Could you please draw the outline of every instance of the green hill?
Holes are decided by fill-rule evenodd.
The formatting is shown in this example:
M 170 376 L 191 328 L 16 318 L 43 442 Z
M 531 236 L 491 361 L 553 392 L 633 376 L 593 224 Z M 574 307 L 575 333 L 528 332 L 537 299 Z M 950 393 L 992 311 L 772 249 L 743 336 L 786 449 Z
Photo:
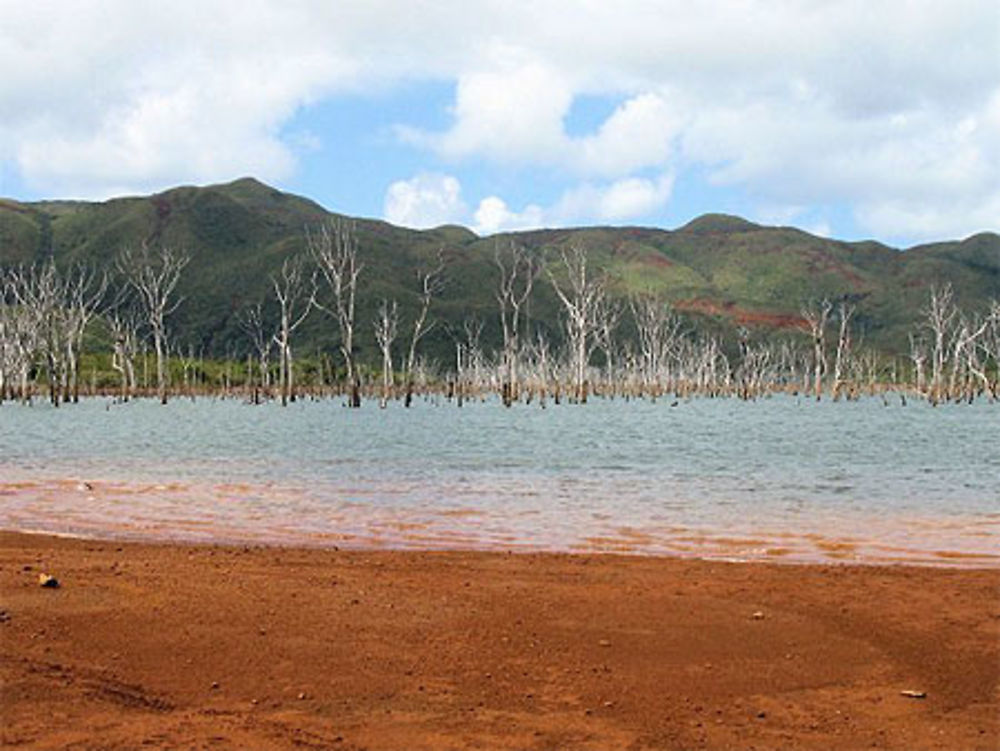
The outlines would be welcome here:
M 971 311 L 1000 296 L 1000 235 L 985 232 L 964 240 L 896 250 L 874 242 L 844 242 L 822 238 L 791 228 L 758 226 L 735 216 L 705 215 L 676 230 L 601 227 L 535 231 L 481 238 L 463 227 L 448 226 L 419 232 L 368 219 L 355 220 L 364 268 L 360 277 L 358 335 L 363 358 L 375 350 L 369 323 L 381 298 L 398 299 L 404 318 L 414 307 L 417 272 L 430 264 L 440 249 L 447 260 L 447 285 L 432 313 L 441 323 L 427 340 L 430 351 L 447 358 L 452 350 L 448 330 L 457 328 L 471 314 L 485 322 L 484 342 L 497 339 L 495 246 L 513 240 L 540 254 L 562 246 L 577 245 L 586 249 L 596 267 L 607 271 L 615 294 L 649 291 L 662 294 L 696 322 L 726 331 L 744 325 L 765 335 L 796 327 L 801 304 L 813 298 L 850 296 L 858 305 L 857 321 L 867 342 L 888 350 L 903 350 L 933 284 L 952 283 L 958 305 Z M 80 262 L 109 267 L 122 246 L 144 242 L 167 243 L 187 249 L 192 258 L 178 289 L 185 299 L 171 321 L 175 340 L 219 356 L 247 351 L 235 317 L 243 307 L 271 297 L 269 276 L 279 270 L 282 260 L 303 250 L 305 230 L 337 216 L 310 200 L 279 191 L 247 177 L 228 184 L 199 188 L 182 186 L 153 196 L 116 199 L 101 203 L 50 201 L 26 203 L 0 199 L 0 264 L 32 263 L 54 257 L 58 263 Z M 333 350 L 337 328 L 325 314 L 314 313 L 300 334 L 298 351 Z M 559 309 L 544 277 L 539 280 L 529 313 L 537 325 L 557 331 Z

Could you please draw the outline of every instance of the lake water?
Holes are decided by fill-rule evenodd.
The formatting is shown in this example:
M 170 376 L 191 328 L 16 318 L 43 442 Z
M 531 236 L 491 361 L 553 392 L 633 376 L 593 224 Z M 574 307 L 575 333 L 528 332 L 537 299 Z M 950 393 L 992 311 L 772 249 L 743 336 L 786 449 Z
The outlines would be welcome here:
M 751 402 L 699 399 L 679 403 L 596 399 L 586 406 L 520 405 L 507 410 L 494 401 L 457 406 L 443 401 L 348 410 L 335 400 L 255 407 L 236 400 L 176 400 L 164 407 L 150 400 L 120 405 L 98 398 L 55 410 L 46 404 L 0 406 L 0 527 L 63 534 L 155 539 L 376 547 L 530 549 L 686 555 L 716 558 L 803 561 L 915 562 L 948 565 L 1000 565 L 1000 406 L 984 403 L 933 407 L 916 400 L 904 406 L 897 395 L 839 404 L 782 396 Z

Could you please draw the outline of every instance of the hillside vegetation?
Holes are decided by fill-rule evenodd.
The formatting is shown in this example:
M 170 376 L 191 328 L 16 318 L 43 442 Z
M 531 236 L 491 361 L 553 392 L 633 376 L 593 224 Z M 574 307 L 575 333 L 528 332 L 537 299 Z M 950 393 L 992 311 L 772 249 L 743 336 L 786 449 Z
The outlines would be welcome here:
M 690 324 L 732 334 L 742 326 L 761 339 L 801 329 L 800 308 L 812 299 L 849 297 L 856 305 L 855 326 L 866 344 L 894 354 L 907 350 L 907 334 L 918 326 L 932 285 L 952 284 L 957 306 L 968 311 L 984 310 L 992 298 L 1000 298 L 1000 235 L 985 232 L 963 240 L 898 250 L 873 242 L 844 242 L 813 236 L 798 229 L 760 226 L 731 216 L 705 215 L 676 230 L 601 227 L 523 232 L 483 238 L 460 226 L 415 231 L 368 219 L 356 219 L 359 259 L 363 264 L 359 283 L 357 348 L 363 360 L 375 361 L 377 352 L 370 325 L 381 299 L 398 300 L 403 326 L 415 310 L 419 271 L 432 265 L 440 251 L 446 263 L 445 284 L 430 313 L 438 324 L 425 341 L 427 352 L 444 359 L 452 351 L 451 336 L 470 315 L 482 320 L 484 343 L 498 342 L 496 245 L 515 242 L 542 256 L 573 245 L 585 249 L 593 268 L 606 272 L 613 295 L 657 292 L 687 316 Z M 304 251 L 306 231 L 338 216 L 315 203 L 247 178 L 224 185 L 176 188 L 153 196 L 116 199 L 101 203 L 54 201 L 24 203 L 0 199 L 0 265 L 30 264 L 53 258 L 57 264 L 82 263 L 110 269 L 122 248 L 147 243 L 177 246 L 192 256 L 177 288 L 184 301 L 169 320 L 175 343 L 218 357 L 242 355 L 249 346 L 236 318 L 247 306 L 273 298 L 270 280 L 285 259 Z M 532 323 L 559 341 L 559 303 L 543 275 L 537 283 L 527 312 Z M 311 316 L 297 335 L 299 352 L 335 351 L 338 333 L 333 321 L 322 313 Z

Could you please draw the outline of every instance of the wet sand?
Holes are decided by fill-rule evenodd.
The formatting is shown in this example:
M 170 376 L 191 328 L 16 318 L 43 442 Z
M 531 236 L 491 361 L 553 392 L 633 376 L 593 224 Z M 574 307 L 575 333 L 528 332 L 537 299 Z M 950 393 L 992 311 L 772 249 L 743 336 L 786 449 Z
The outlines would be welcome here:
M 340 499 L 332 492 L 318 502 L 303 489 L 262 484 L 199 482 L 150 483 L 55 477 L 0 481 L 0 529 L 91 538 L 115 538 L 135 542 L 220 543 L 365 549 L 452 550 L 595 553 L 806 563 L 918 564 L 973 568 L 1000 568 L 1000 514 L 897 514 L 884 510 L 862 514 L 813 510 L 801 520 L 717 517 L 693 527 L 650 518 L 638 523 L 623 523 L 613 515 L 596 511 L 575 515 L 573 510 L 544 514 L 537 508 L 514 510 L 499 502 L 478 507 L 411 506 Z
M 239 748 L 254 749 L 822 749 L 887 748 L 995 749 L 1000 747 L 1000 570 L 714 562 L 652 557 L 481 552 L 345 551 L 311 549 L 140 544 L 0 533 L 0 747 L 39 749 Z M 57 576 L 63 586 L 46 590 L 37 584 L 40 572 Z

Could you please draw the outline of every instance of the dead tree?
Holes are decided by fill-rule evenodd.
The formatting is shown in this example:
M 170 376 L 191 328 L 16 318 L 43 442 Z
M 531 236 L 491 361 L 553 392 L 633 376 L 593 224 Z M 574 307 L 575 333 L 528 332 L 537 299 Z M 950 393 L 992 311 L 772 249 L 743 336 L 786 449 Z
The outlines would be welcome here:
M 49 400 L 57 408 L 61 402 L 68 400 L 67 354 L 70 328 L 68 319 L 67 290 L 67 281 L 57 270 L 53 262 L 49 261 L 39 266 L 23 267 L 17 270 L 12 290 L 26 326 L 34 333 L 32 337 L 33 351 L 24 353 L 33 359 L 37 355 L 44 361 L 49 390 Z
M 30 397 L 28 386 L 28 372 L 31 360 L 37 347 L 35 330 L 22 303 L 19 287 L 22 282 L 21 275 L 17 269 L 6 270 L 0 269 L 0 400 L 16 395 L 26 403 Z
M 522 326 L 522 310 L 530 297 L 534 282 L 540 270 L 537 260 L 531 256 L 523 246 L 511 242 L 506 246 L 496 245 L 494 255 L 500 274 L 496 298 L 498 302 L 503 340 L 501 358 L 502 377 L 501 394 L 503 404 L 508 407 L 518 399 L 518 362 L 520 355 L 520 334 Z
M 51 263 L 38 267 L 33 266 L 17 268 L 12 289 L 26 331 L 32 331 L 31 337 L 24 340 L 31 343 L 31 349 L 25 352 L 28 368 L 36 358 L 44 360 L 48 380 L 50 401 L 55 407 L 59 405 L 58 393 L 63 353 L 60 337 L 61 326 L 56 319 L 59 309 L 56 300 L 60 296 L 54 267 Z
M 720 381 L 720 374 L 728 375 L 730 369 L 728 361 L 717 338 L 709 337 L 700 342 L 698 349 L 696 387 L 699 393 L 712 397 L 718 396 L 722 389 Z M 787 353 L 784 348 L 781 353 Z
M 90 322 L 98 312 L 104 300 L 108 285 L 108 277 L 106 273 L 101 274 L 82 266 L 69 270 L 65 288 L 65 314 L 66 334 L 65 339 L 68 376 L 68 397 L 75 403 L 79 401 L 79 361 L 85 332 Z
M 659 395 L 665 386 L 669 357 L 676 347 L 681 333 L 681 322 L 664 299 L 652 294 L 646 293 L 636 295 L 630 298 L 629 305 L 638 336 L 639 351 L 637 363 L 639 370 L 639 377 L 642 389 L 654 397 Z
M 521 365 L 522 379 L 527 396 L 525 402 L 529 403 L 537 396 L 541 407 L 545 407 L 549 392 L 553 391 L 557 404 L 559 400 L 559 387 L 558 380 L 553 374 L 551 350 L 548 340 L 543 330 L 537 329 L 534 337 L 528 340 L 524 349 L 524 357 Z
M 452 333 L 456 348 L 456 398 L 458 406 L 462 406 L 466 398 L 483 388 L 483 373 L 485 369 L 484 362 L 485 358 L 480 345 L 480 339 L 484 326 L 484 322 L 473 317 L 467 317 L 463 322 L 462 335 Z
M 305 321 L 315 303 L 317 289 L 316 274 L 306 275 L 302 256 L 293 258 L 285 258 L 279 276 L 271 276 L 272 285 L 279 308 L 279 323 L 277 331 L 273 337 L 278 349 L 279 359 L 279 388 L 282 407 L 295 400 L 294 383 L 294 368 L 291 338 L 296 329 Z
M 121 390 L 120 397 L 123 402 L 129 401 L 136 391 L 137 387 L 135 360 L 138 350 L 139 339 L 138 335 L 139 323 L 133 311 L 115 309 L 108 315 L 108 323 L 112 344 L 112 358 L 111 363 L 112 369 L 119 373 L 121 384 Z
M 333 296 L 332 307 L 320 304 L 316 305 L 337 320 L 340 336 L 340 348 L 345 364 L 346 378 L 350 392 L 349 405 L 356 408 L 361 406 L 360 379 L 354 357 L 355 304 L 358 277 L 363 267 L 357 260 L 358 243 L 355 225 L 344 220 L 338 220 L 323 225 L 315 232 L 307 232 L 307 244 L 309 251 L 327 282 Z
M 189 344 L 186 354 L 182 347 L 176 346 L 175 355 L 179 362 L 182 370 L 183 393 L 193 401 L 195 400 L 195 392 L 197 373 L 195 369 L 198 363 L 198 359 L 195 355 L 193 346 Z M 230 360 L 227 356 L 227 365 Z
M 166 318 L 175 311 L 184 299 L 173 295 L 182 272 L 191 259 L 187 253 L 165 245 L 151 247 L 144 242 L 140 247 L 128 246 L 121 251 L 116 262 L 117 268 L 136 294 L 146 324 L 149 328 L 156 357 L 157 394 L 161 404 L 167 404 L 167 339 Z
M 739 384 L 739 397 L 744 400 L 755 400 L 765 394 L 772 386 L 774 380 L 773 365 L 774 354 L 771 348 L 767 343 L 751 344 L 745 333 L 741 342 L 741 360 L 737 370 L 736 377 Z
M 845 374 L 849 367 L 851 355 L 851 340 L 850 323 L 855 311 L 855 306 L 850 304 L 845 299 L 839 303 L 837 310 L 837 316 L 839 320 L 839 331 L 838 342 L 835 359 L 832 395 L 835 401 L 839 399 L 841 391 L 845 384 Z
M 8 398 L 8 391 L 10 380 L 10 375 L 14 359 L 12 315 L 10 315 L 10 307 L 7 302 L 5 290 L 6 286 L 6 277 L 2 268 L 0 271 L 0 405 Z
M 380 407 L 385 408 L 392 391 L 393 379 L 392 346 L 397 334 L 398 326 L 398 307 L 395 300 L 390 304 L 384 299 L 380 305 L 377 316 L 373 323 L 376 340 L 382 355 L 382 389 L 380 397 Z
M 991 398 L 995 400 L 1000 397 L 1000 301 L 993 299 L 987 319 L 989 323 L 980 345 L 983 353 L 985 363 L 992 363 L 992 371 L 993 375 L 990 387 Z
M 597 307 L 595 318 L 595 347 L 600 350 L 603 356 L 604 374 L 604 390 L 613 396 L 615 388 L 616 366 L 616 346 L 615 334 L 622 315 L 623 308 L 621 302 L 605 295 Z
M 417 347 L 421 339 L 432 330 L 435 324 L 432 320 L 429 324 L 427 318 L 431 303 L 435 295 L 439 294 L 443 287 L 443 275 L 444 265 L 443 254 L 439 252 L 435 266 L 427 271 L 418 272 L 418 279 L 420 286 L 420 292 L 418 293 L 419 309 L 414 321 L 405 367 L 406 390 L 404 400 L 404 406 L 411 407 L 414 387 L 414 368 L 416 361 Z
M 952 327 L 958 312 L 953 301 L 953 293 L 951 285 L 947 284 L 943 288 L 931 287 L 929 306 L 925 310 L 925 326 L 931 331 L 933 339 L 931 354 L 931 376 L 928 396 L 934 406 L 945 396 L 944 389 L 945 366 Z
M 261 400 L 261 393 L 269 397 L 271 386 L 270 357 L 272 349 L 278 340 L 277 333 L 272 331 L 265 322 L 262 303 L 258 303 L 244 310 L 238 317 L 239 325 L 249 339 L 257 360 L 258 379 L 252 390 L 252 400 L 254 404 L 259 404 Z M 248 374 L 252 371 L 248 367 Z
M 31 306 L 29 274 L 28 269 L 23 268 L 7 270 L 2 279 L 2 318 L 6 334 L 4 383 L 11 392 L 16 392 L 17 398 L 25 404 L 30 403 L 32 395 L 31 369 L 41 347 L 41 327 L 38 312 Z
M 878 353 L 873 349 L 866 347 L 858 347 L 858 357 L 852 357 L 851 367 L 853 372 L 852 379 L 855 383 L 855 394 L 863 383 L 869 395 L 876 395 L 878 386 L 880 374 L 880 367 Z
M 928 358 L 927 344 L 923 337 L 917 336 L 911 333 L 909 336 L 910 348 L 909 358 L 913 366 L 913 385 L 916 392 L 922 395 L 927 392 L 926 365 Z
M 573 401 L 586 404 L 588 393 L 587 371 L 594 344 L 594 334 L 598 324 L 598 313 L 605 295 L 605 281 L 588 274 L 586 253 L 580 246 L 573 246 L 570 250 L 560 249 L 559 254 L 561 265 L 558 275 L 554 273 L 549 265 L 545 266 L 546 273 L 552 286 L 563 306 L 566 337 L 569 350 L 569 363 L 573 380 Z M 565 273 L 565 282 L 560 279 Z
M 988 330 L 990 325 L 989 317 L 982 318 L 977 316 L 970 319 L 960 314 L 960 319 L 954 330 L 951 348 L 951 370 L 948 389 L 949 397 L 953 399 L 965 398 L 970 401 L 975 397 L 975 381 L 979 380 L 980 388 L 987 388 L 988 382 L 984 368 L 979 359 L 979 341 Z
M 813 362 L 813 392 L 817 401 L 821 400 L 823 388 L 823 379 L 828 369 L 825 342 L 825 333 L 830 314 L 833 308 L 832 303 L 825 298 L 817 303 L 813 303 L 803 307 L 801 313 L 808 326 L 814 349 Z

